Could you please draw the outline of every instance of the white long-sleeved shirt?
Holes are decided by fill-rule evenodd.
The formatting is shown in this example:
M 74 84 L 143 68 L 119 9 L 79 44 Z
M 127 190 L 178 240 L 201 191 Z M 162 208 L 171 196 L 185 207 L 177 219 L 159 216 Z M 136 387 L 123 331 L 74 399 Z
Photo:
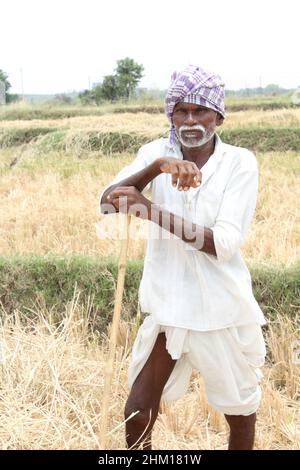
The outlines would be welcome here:
M 256 158 L 253 153 L 246 149 L 226 144 L 216 135 L 215 151 L 202 168 L 202 182 L 200 187 L 181 191 L 171 185 L 171 174 L 163 173 L 154 178 L 144 189 L 143 194 L 150 189 L 152 201 L 163 208 L 195 223 L 200 226 L 211 228 L 217 256 L 207 254 L 194 248 L 176 236 L 171 234 L 153 222 L 149 222 L 149 234 L 145 256 L 143 274 L 139 290 L 139 299 L 142 312 L 153 314 L 158 324 L 203 331 L 253 323 L 264 324 L 265 320 L 262 312 L 253 295 L 250 274 L 240 252 L 240 246 L 248 231 L 256 204 L 258 185 L 258 171 Z M 162 138 L 153 141 L 141 147 L 134 161 L 120 171 L 114 179 L 101 193 L 100 201 L 105 190 L 110 186 L 136 173 L 147 166 L 159 157 L 168 156 L 184 159 L 178 144 L 170 145 L 168 139 Z

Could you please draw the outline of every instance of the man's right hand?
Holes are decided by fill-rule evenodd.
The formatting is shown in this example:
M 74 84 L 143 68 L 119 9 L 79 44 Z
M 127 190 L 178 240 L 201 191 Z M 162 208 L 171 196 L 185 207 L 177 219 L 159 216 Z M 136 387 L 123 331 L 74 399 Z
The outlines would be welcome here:
M 180 160 L 173 157 L 162 157 L 158 159 L 158 163 L 161 173 L 170 173 L 172 177 L 172 184 L 175 188 L 177 185 L 178 191 L 187 190 L 191 187 L 195 188 L 200 186 L 202 179 L 202 174 L 195 163 L 190 161 L 184 160 Z

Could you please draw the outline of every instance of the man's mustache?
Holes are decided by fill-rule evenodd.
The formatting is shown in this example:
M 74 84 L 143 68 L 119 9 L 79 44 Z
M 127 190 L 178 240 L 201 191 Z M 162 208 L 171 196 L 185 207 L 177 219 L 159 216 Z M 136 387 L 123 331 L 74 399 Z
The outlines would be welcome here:
M 195 130 L 198 130 L 203 132 L 204 134 L 206 131 L 206 130 L 204 126 L 200 124 L 196 124 L 191 126 L 184 125 L 180 126 L 179 131 L 180 132 Z

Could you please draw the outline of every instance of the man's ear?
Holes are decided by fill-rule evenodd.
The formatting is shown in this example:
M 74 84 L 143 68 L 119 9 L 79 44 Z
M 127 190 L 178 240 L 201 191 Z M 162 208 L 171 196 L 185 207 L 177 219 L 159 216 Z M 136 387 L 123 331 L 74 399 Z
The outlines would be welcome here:
M 216 120 L 216 126 L 219 126 L 223 124 L 224 118 L 221 114 L 217 113 Z

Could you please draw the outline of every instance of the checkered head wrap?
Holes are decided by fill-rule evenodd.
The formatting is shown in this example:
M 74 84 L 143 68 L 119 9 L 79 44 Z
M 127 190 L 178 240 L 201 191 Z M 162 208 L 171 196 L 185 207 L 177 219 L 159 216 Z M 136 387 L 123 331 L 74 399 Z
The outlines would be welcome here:
M 174 72 L 171 78 L 171 82 L 165 98 L 165 110 L 171 125 L 170 132 L 170 143 L 173 144 L 175 140 L 175 129 L 173 123 L 173 113 L 175 105 L 179 102 L 183 102 L 201 105 L 211 109 L 219 113 L 225 118 L 225 111 L 224 98 L 225 94 L 224 89 L 225 85 L 220 76 L 214 73 L 205 70 L 197 66 L 190 65 L 181 72 Z

